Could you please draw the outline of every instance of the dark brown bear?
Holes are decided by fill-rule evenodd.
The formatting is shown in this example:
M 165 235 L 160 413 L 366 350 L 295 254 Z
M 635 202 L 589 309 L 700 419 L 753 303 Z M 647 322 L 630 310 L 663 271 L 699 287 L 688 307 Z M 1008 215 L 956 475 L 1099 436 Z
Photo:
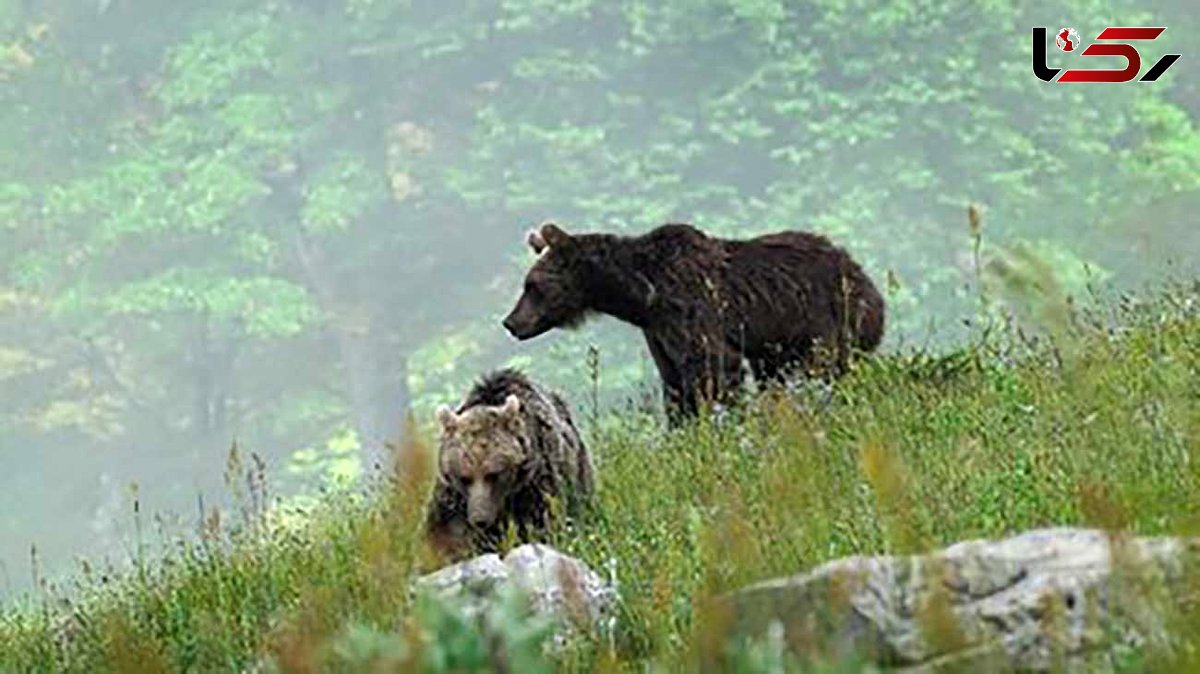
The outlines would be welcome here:
M 505 369 L 491 374 L 475 385 L 457 411 L 443 405 L 436 411 L 440 426 L 439 476 L 428 515 L 427 530 L 435 548 L 450 558 L 495 551 L 511 525 L 522 543 L 543 537 L 551 523 L 551 499 L 559 499 L 564 515 L 577 516 L 593 494 L 593 472 L 590 457 L 572 420 L 567 405 L 558 394 L 538 386 L 517 370 Z
M 524 341 L 554 328 L 579 325 L 590 313 L 605 313 L 641 328 L 661 377 L 671 420 L 696 414 L 702 400 L 719 400 L 741 386 L 744 358 L 759 381 L 776 381 L 791 370 L 822 371 L 835 375 L 844 370 L 851 350 L 871 351 L 880 343 L 884 331 L 885 303 L 873 283 L 845 251 L 820 235 L 797 231 L 780 232 L 742 241 L 713 238 L 687 224 L 668 224 L 636 237 L 602 234 L 570 235 L 550 222 L 528 236 L 528 243 L 539 256 L 525 278 L 523 294 L 502 325 L 515 337 Z

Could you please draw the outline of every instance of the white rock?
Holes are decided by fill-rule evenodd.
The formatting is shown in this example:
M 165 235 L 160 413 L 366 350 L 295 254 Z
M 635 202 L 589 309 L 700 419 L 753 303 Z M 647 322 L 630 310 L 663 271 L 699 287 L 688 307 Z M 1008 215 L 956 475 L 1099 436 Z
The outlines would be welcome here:
M 966 667 L 984 671 L 1049 671 L 1060 667 L 1068 671 L 1104 671 L 1112 668 L 1114 653 L 1150 643 L 1168 645 L 1168 627 L 1163 616 L 1173 608 L 1173 590 L 1183 589 L 1185 562 L 1196 561 L 1200 544 L 1179 539 L 1114 537 L 1100 530 L 1059 528 L 1031 531 L 1003 541 L 964 541 L 927 556 L 895 557 L 856 557 L 830 562 L 806 574 L 759 583 L 726 596 L 727 608 L 733 611 L 734 630 L 742 635 L 765 636 L 774 624 L 783 626 L 788 648 L 802 656 L 835 657 L 856 653 L 882 665 L 913 672 Z
M 415 588 L 433 592 L 439 596 L 457 600 L 469 615 L 480 615 L 497 599 L 500 589 L 510 583 L 520 588 L 528 598 L 535 614 L 552 619 L 560 627 L 555 633 L 555 642 L 561 644 L 574 630 L 585 629 L 599 631 L 606 627 L 616 596 L 614 589 L 584 563 L 543 544 L 524 544 L 510 551 L 502 560 L 497 554 L 487 554 L 441 569 L 416 580 Z

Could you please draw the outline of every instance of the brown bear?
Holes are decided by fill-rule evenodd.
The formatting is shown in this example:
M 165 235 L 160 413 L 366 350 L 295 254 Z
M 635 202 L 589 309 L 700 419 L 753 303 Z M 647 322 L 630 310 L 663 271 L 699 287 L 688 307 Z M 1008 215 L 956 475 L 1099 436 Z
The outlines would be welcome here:
M 666 224 L 638 237 L 596 233 L 570 235 L 551 222 L 528 234 L 528 243 L 539 257 L 525 277 L 523 294 L 502 325 L 519 340 L 531 339 L 553 328 L 578 326 L 590 313 L 604 313 L 641 328 L 662 380 L 669 417 L 673 422 L 696 413 L 702 400 L 720 401 L 739 388 L 743 380 L 743 359 L 760 382 L 776 381 L 795 369 L 835 376 L 844 370 L 852 350 L 870 351 L 880 343 L 884 332 L 885 304 L 874 284 L 847 252 L 820 235 L 788 230 L 742 241 L 714 238 L 687 224 Z
M 551 499 L 558 500 L 568 518 L 579 515 L 594 491 L 592 462 L 562 397 L 537 385 L 517 370 L 506 369 L 489 374 L 476 384 L 456 411 L 443 404 L 435 413 L 440 424 L 439 475 L 428 513 L 427 531 L 435 548 L 450 558 L 495 551 L 512 524 L 520 541 L 526 542 L 542 538 L 551 524 Z

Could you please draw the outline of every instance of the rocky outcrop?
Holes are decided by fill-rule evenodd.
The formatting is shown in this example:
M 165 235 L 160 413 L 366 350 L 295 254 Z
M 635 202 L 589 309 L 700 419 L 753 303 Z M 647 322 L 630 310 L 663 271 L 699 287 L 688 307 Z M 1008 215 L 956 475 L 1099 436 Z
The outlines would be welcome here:
M 579 630 L 603 631 L 610 619 L 616 595 L 614 589 L 584 563 L 543 544 L 525 544 L 511 550 L 503 559 L 495 554 L 486 554 L 445 568 L 417 579 L 414 588 L 456 603 L 471 617 L 481 615 L 499 598 L 501 591 L 509 586 L 519 588 L 529 600 L 534 615 L 549 619 L 555 624 L 554 643 L 560 644 Z
M 968 671 L 1108 671 L 1126 653 L 1148 646 L 1169 647 L 1173 619 L 1199 588 L 1200 541 L 1163 538 L 1136 538 L 1092 530 L 1060 528 L 1031 531 L 1002 541 L 965 541 L 928 556 L 849 558 L 830 562 L 807 574 L 760 583 L 722 597 L 717 609 L 735 635 L 756 639 L 773 635 L 793 656 L 831 660 L 856 657 L 903 672 Z

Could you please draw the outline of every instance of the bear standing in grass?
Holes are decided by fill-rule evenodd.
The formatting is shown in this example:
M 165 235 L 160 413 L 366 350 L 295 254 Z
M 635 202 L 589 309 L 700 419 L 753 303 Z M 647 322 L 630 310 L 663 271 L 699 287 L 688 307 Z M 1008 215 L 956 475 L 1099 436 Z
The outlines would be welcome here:
M 572 420 L 569 409 L 560 396 L 537 385 L 517 370 L 507 369 L 490 374 L 472 388 L 463 404 L 456 411 L 444 405 L 436 411 L 441 430 L 439 461 L 439 475 L 428 516 L 427 529 L 435 547 L 448 556 L 495 551 L 511 524 L 522 542 L 534 540 L 545 534 L 551 523 L 551 499 L 557 500 L 566 515 L 577 516 L 593 494 L 593 470 L 589 455 Z
M 882 341 L 885 304 L 873 283 L 845 251 L 820 235 L 796 231 L 781 232 L 742 241 L 713 238 L 687 224 L 668 224 L 636 237 L 602 234 L 570 235 L 550 222 L 528 236 L 528 243 L 540 257 L 525 277 L 523 295 L 502 324 L 516 339 L 527 340 L 553 328 L 578 325 L 591 313 L 605 313 L 641 328 L 661 377 L 670 419 L 697 414 L 701 400 L 719 400 L 741 386 L 744 359 L 760 382 L 779 380 L 791 370 L 822 371 L 835 376 L 845 369 L 851 350 L 871 351 Z

